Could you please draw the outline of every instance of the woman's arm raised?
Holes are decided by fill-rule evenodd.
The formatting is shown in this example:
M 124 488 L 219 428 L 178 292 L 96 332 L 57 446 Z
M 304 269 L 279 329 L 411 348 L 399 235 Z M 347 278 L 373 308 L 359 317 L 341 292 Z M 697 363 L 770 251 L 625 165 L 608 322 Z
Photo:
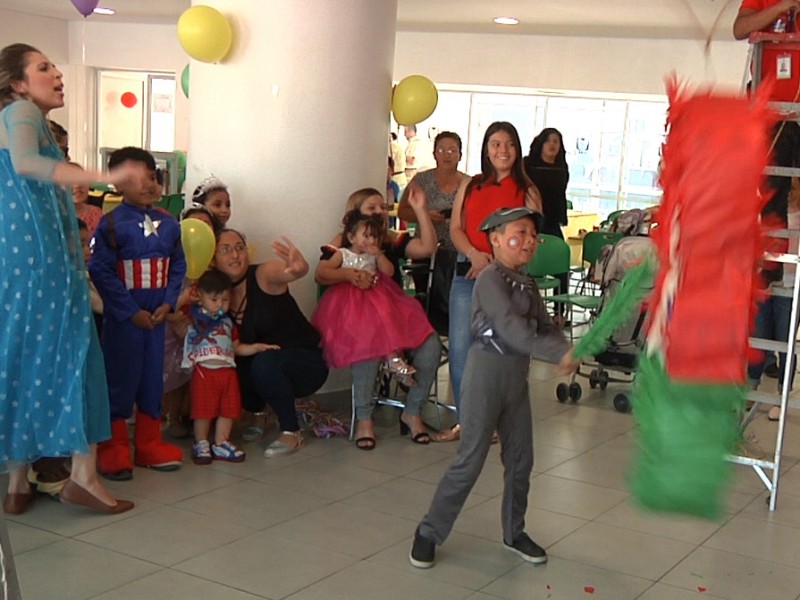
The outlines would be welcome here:
M 419 226 L 419 235 L 411 240 L 406 247 L 406 258 L 417 259 L 430 257 L 436 252 L 437 244 L 437 240 L 435 230 L 429 213 L 427 209 L 427 200 L 424 193 L 418 185 L 409 186 L 408 202 L 415 212 L 417 222 Z
M 269 294 L 279 294 L 285 292 L 288 288 L 288 284 L 301 278 L 309 272 L 309 266 L 301 251 L 285 236 L 280 240 L 272 241 L 272 247 L 279 258 L 262 262 L 256 270 L 256 278 L 261 288 Z

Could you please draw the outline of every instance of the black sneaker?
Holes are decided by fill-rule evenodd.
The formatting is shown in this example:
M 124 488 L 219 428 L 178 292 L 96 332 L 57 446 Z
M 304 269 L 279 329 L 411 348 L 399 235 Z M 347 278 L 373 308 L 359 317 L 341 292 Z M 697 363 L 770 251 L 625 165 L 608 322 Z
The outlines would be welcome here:
M 415 534 L 414 541 L 409 556 L 409 560 L 412 566 L 423 569 L 431 568 L 434 564 L 435 560 L 435 543 L 419 534 L 418 528 Z
M 546 551 L 537 544 L 524 532 L 510 545 L 504 542 L 505 548 L 517 554 L 525 561 L 537 564 L 545 563 L 548 559 Z

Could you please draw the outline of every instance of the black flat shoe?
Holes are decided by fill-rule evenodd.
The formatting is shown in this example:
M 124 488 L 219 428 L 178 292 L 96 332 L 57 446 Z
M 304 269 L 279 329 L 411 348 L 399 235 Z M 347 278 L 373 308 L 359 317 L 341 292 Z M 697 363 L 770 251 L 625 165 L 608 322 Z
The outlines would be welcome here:
M 368 451 L 374 450 L 376 446 L 376 439 L 373 437 L 366 436 L 355 439 L 355 443 L 356 447 L 361 450 Z

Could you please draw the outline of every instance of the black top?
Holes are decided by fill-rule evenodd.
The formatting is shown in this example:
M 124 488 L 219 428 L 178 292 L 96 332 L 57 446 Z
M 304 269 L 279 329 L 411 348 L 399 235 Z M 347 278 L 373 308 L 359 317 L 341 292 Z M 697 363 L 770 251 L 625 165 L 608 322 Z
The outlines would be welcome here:
M 239 329 L 239 338 L 242 343 L 263 343 L 276 344 L 283 348 L 296 348 L 315 349 L 319 348 L 321 339 L 320 335 L 303 314 L 288 290 L 282 294 L 276 295 L 268 294 L 259 287 L 256 277 L 257 265 L 248 267 L 246 279 L 247 302 Z
M 545 219 L 545 223 L 542 233 L 549 233 L 568 223 L 566 191 L 569 177 L 567 170 L 544 161 L 539 157 L 529 155 L 524 162 L 525 170 L 528 176 L 537 187 L 542 198 L 542 208 Z

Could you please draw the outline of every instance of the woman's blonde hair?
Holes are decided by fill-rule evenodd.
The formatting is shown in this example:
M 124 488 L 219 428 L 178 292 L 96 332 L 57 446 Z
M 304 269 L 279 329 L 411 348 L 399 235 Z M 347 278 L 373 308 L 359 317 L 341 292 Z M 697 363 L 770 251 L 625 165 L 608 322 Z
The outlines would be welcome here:
M 0 109 L 23 97 L 13 89 L 12 83 L 25 80 L 25 70 L 28 64 L 27 55 L 33 52 L 38 52 L 37 49 L 29 45 L 21 43 L 17 43 L 5 47 L 0 52 Z
M 376 195 L 381 197 L 383 200 L 383 194 L 375 188 L 362 188 L 352 193 L 347 200 L 345 213 L 355 210 L 360 210 L 364 202 L 369 198 Z

